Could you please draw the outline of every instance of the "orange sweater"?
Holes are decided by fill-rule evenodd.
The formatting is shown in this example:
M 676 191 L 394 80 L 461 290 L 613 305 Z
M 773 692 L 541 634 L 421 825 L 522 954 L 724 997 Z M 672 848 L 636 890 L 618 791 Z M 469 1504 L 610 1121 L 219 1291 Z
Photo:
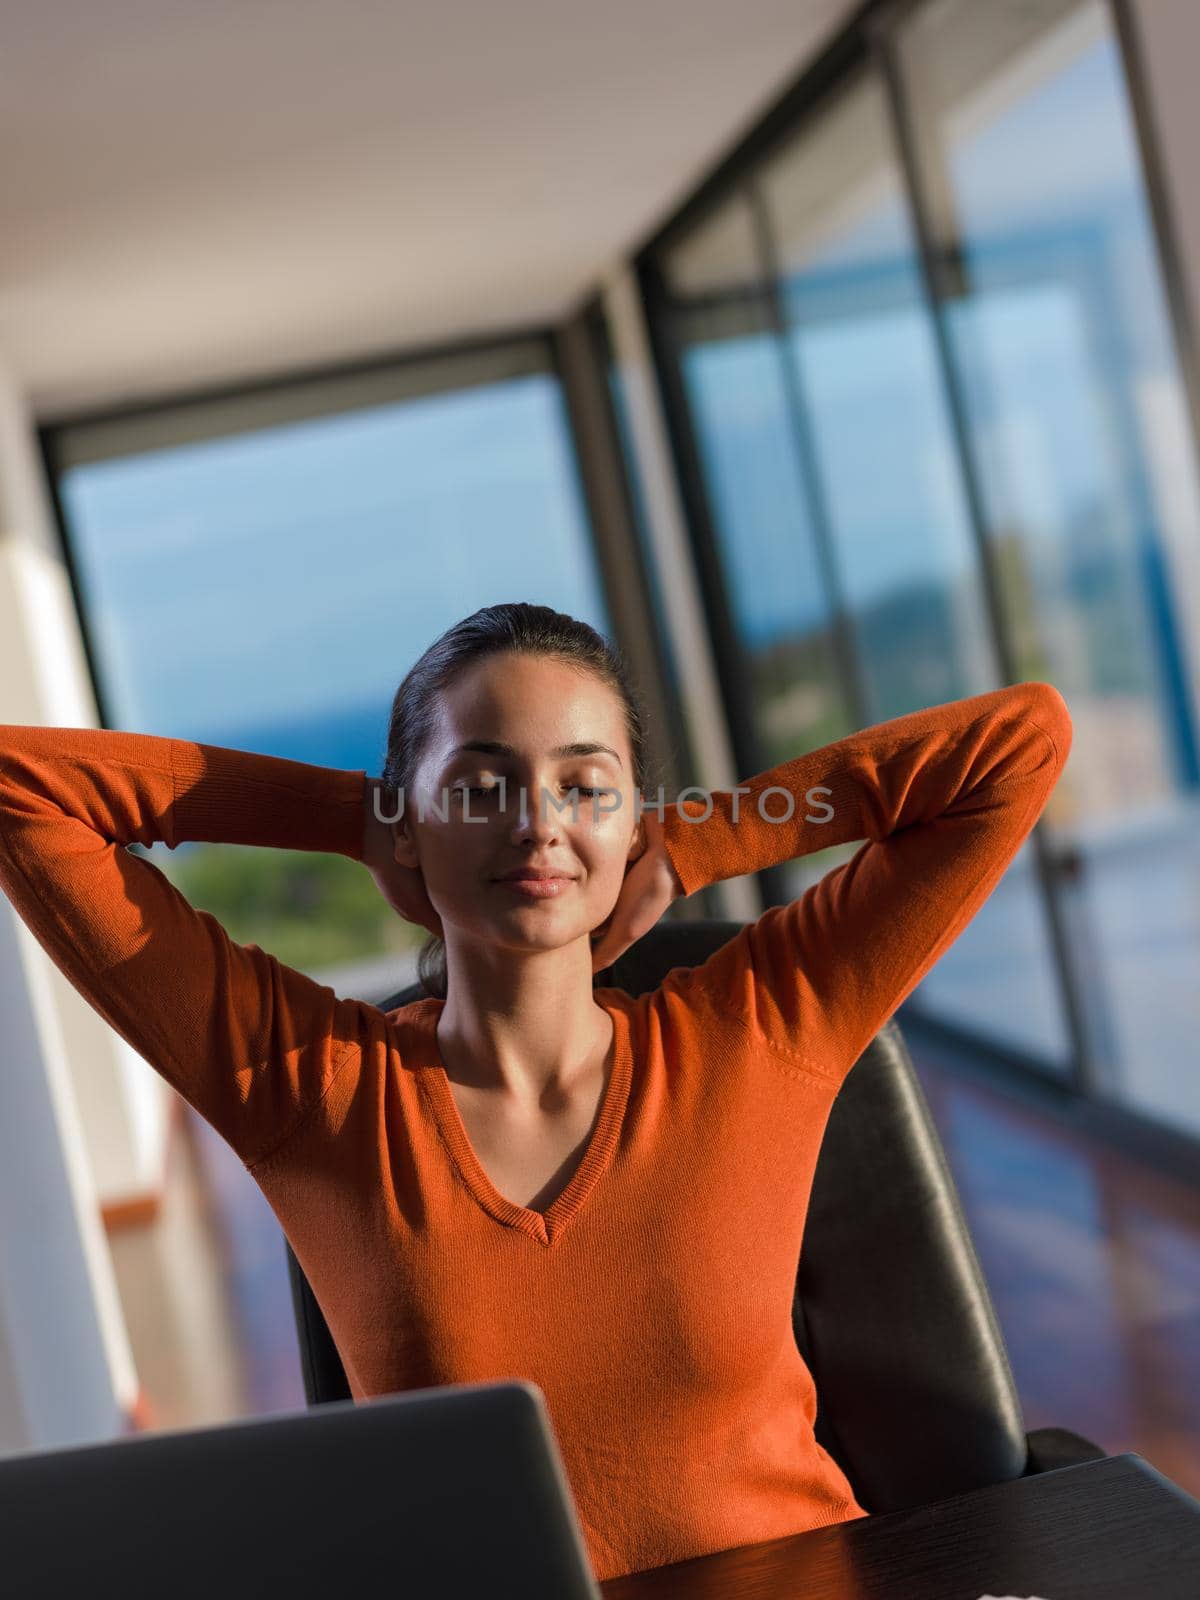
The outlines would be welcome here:
M 832 1101 L 862 1049 L 987 899 L 1041 812 L 1069 754 L 1072 722 L 1057 689 L 1032 681 L 902 716 L 798 757 L 752 779 L 733 822 L 733 790 L 717 794 L 707 819 L 700 799 L 666 807 L 666 843 L 687 892 L 840 842 L 867 842 L 793 903 L 770 908 L 698 968 L 676 967 L 651 995 L 595 990 L 614 1021 L 614 1063 L 585 1159 L 544 1216 L 503 1198 L 475 1159 L 435 1046 L 440 1001 L 426 999 L 387 1014 L 308 979 L 257 947 L 234 944 L 211 914 L 195 910 L 155 865 L 123 848 L 129 842 L 221 841 L 361 855 L 366 775 L 176 739 L 106 730 L 0 726 L 0 884 L 43 947 L 87 1000 L 235 1149 L 268 1199 L 323 1308 L 357 1399 L 416 1387 L 523 1377 L 544 1390 L 598 1579 L 865 1515 L 843 1473 L 814 1439 L 817 1394 L 792 1333 L 791 1306 L 812 1175 Z

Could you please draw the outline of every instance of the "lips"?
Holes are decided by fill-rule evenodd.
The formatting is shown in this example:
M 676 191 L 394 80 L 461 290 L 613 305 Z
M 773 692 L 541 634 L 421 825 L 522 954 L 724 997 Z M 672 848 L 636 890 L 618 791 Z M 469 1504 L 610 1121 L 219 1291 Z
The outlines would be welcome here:
M 573 876 L 559 869 L 527 867 L 523 866 L 512 869 L 508 872 L 501 875 L 496 881 L 529 881 L 568 880 Z

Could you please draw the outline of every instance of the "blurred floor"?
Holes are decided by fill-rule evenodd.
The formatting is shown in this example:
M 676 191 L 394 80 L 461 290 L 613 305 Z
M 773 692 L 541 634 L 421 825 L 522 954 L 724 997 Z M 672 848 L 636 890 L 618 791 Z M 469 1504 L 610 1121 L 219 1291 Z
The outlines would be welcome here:
M 1194 1495 L 1200 1496 L 1200 1194 L 955 1070 L 937 1052 L 912 1045 L 915 1065 L 950 1162 L 1008 1348 L 1028 1428 L 1061 1425 L 1093 1438 L 1110 1454 L 1134 1450 Z M 184 1426 L 305 1406 L 282 1239 L 274 1214 L 234 1154 L 203 1120 L 187 1108 L 172 1155 L 169 1190 L 159 1222 L 113 1235 L 112 1247 L 139 1373 L 149 1396 L 153 1427 Z
M 149 1224 L 123 1226 L 109 1231 L 108 1239 L 137 1370 L 153 1428 L 198 1426 L 244 1414 L 252 1404 L 243 1380 L 244 1361 L 239 1328 L 239 1313 L 232 1297 L 228 1253 L 215 1212 L 207 1171 L 198 1164 L 194 1132 L 195 1114 L 185 1105 L 170 1144 L 166 1180 L 159 1215 Z
M 955 1069 L 951 1051 L 917 1043 L 911 1032 L 906 1038 L 947 1155 L 1006 1343 L 1028 1429 L 1054 1424 L 1082 1432 L 1112 1454 L 1134 1450 L 1194 1495 L 1200 1495 L 1200 1191 Z

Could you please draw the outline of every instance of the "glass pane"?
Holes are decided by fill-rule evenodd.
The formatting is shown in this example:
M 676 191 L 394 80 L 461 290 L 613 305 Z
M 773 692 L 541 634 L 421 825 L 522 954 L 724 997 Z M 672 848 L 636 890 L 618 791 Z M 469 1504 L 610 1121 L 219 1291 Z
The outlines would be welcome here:
M 730 607 L 746 657 L 757 732 L 766 767 L 854 731 L 853 717 L 837 662 L 836 617 L 822 574 L 807 489 L 788 409 L 780 342 L 771 327 L 748 204 L 740 197 L 720 209 L 665 256 L 661 264 L 699 456 Z M 797 860 L 787 870 L 789 893 L 795 895 L 854 852 L 855 846 L 834 847 Z
M 410 665 L 446 627 L 483 605 L 518 599 L 553 605 L 609 632 L 557 378 L 533 374 L 70 466 L 60 486 L 110 725 L 379 774 L 382 767 L 392 695 Z M 344 857 L 204 844 L 150 852 L 195 904 L 215 913 L 236 939 L 255 941 L 293 966 L 316 973 L 419 947 L 426 932 L 397 918 L 359 865 Z
M 980 571 L 916 248 L 881 84 L 866 73 L 844 91 L 820 122 L 766 167 L 759 180 L 776 244 L 800 424 L 810 437 L 811 476 L 825 516 L 836 579 L 853 633 L 863 726 L 921 707 L 986 691 L 1000 682 Z M 916 1007 L 1037 1058 L 1060 1075 L 1070 1073 L 1071 1055 L 1031 843 L 1026 843 L 987 902 L 918 988 Z
M 1047 817 L 1075 959 L 1087 982 L 1083 1006 L 1105 1093 L 1200 1132 L 1200 1076 L 1192 1070 L 1200 1028 L 1200 816 L 1197 728 L 1200 717 L 1200 509 L 1195 458 L 1121 62 L 1106 4 L 1003 0 L 986 6 L 939 0 L 920 9 L 901 33 L 901 55 L 941 260 L 948 335 L 963 394 L 1006 621 L 1021 676 L 1047 677 L 1065 692 L 1076 725 L 1073 752 Z

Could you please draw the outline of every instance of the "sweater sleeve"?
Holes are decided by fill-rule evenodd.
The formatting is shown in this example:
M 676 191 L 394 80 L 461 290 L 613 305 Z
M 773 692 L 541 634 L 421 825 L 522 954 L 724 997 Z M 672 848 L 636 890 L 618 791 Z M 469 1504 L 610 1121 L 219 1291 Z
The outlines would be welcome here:
M 835 845 L 863 839 L 863 847 L 789 904 L 771 907 L 677 983 L 687 999 L 736 1016 L 770 1051 L 803 1069 L 840 1082 L 881 1027 L 988 899 L 1046 805 L 1071 750 L 1072 724 L 1064 697 L 1052 685 L 1036 680 L 958 700 L 882 722 L 768 770 L 705 801 L 684 799 L 663 810 L 664 845 L 686 892 Z
M 3 725 L 0 729 L 0 887 L 51 959 L 94 1009 L 212 1125 L 250 1166 L 283 1142 L 321 1098 L 358 1040 L 367 1008 L 294 970 L 253 944 L 236 944 L 211 914 L 194 908 L 158 867 L 125 846 L 213 841 L 339 853 L 361 861 L 366 775 L 177 739 L 109 730 Z

